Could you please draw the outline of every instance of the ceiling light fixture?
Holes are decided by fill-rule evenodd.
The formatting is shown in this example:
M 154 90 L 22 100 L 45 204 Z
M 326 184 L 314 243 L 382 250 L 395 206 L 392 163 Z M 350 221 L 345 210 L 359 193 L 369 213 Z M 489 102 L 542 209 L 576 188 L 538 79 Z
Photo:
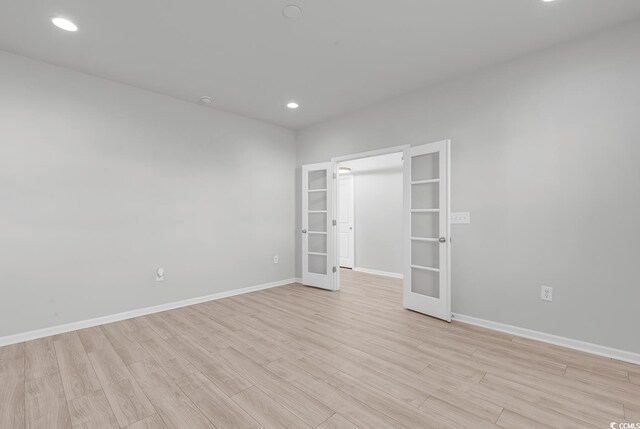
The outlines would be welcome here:
M 292 101 L 287 104 L 287 107 L 290 109 L 297 109 L 299 106 L 299 104 L 295 102 Z
M 77 25 L 75 24 L 71 21 L 65 18 L 59 17 L 53 17 L 52 19 L 51 17 L 51 22 L 57 27 L 63 30 L 71 32 L 76 32 L 78 29 Z
M 301 8 L 299 6 L 295 5 L 286 5 L 282 10 L 282 15 L 286 18 L 291 19 L 295 19 L 301 16 L 302 12 Z
M 351 172 L 351 168 L 347 167 L 339 167 L 339 174 L 350 174 Z

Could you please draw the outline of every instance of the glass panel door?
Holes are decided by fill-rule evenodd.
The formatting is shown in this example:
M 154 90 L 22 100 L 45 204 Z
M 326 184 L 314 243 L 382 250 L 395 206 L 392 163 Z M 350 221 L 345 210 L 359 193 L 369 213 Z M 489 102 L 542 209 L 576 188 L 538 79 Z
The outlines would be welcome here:
M 405 150 L 405 236 L 406 248 L 404 282 L 404 304 L 407 308 L 450 321 L 449 260 L 449 141 L 413 147 Z
M 303 284 L 331 290 L 334 288 L 334 280 L 332 260 L 332 221 L 331 216 L 332 200 L 333 168 L 331 163 L 318 164 L 303 166 L 302 171 L 302 250 L 302 264 Z

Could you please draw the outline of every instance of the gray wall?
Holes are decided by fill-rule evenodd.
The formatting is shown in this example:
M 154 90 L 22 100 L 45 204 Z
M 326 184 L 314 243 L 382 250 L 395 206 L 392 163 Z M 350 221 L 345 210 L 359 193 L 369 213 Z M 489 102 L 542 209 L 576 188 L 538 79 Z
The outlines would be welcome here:
M 393 169 L 373 170 L 358 172 L 354 174 L 355 214 L 355 267 L 387 272 L 401 274 L 403 269 L 402 259 L 403 191 L 403 180 L 402 167 Z
M 341 163 L 340 166 L 351 168 L 354 182 L 354 201 L 355 267 L 398 274 L 402 274 L 403 270 L 402 245 L 403 241 L 403 184 L 402 153 L 395 153 L 387 155 L 361 159 Z
M 289 130 L 158 95 L 23 58 L 0 52 L 0 336 L 294 277 L 294 205 L 295 135 Z M 165 267 L 167 280 L 161 284 L 153 281 L 156 267 Z M 273 265 L 273 255 L 280 255 L 280 264 Z
M 300 131 L 298 135 L 298 165 L 328 160 L 332 157 L 403 144 L 419 144 L 452 138 L 452 211 L 471 211 L 472 225 L 453 225 L 452 304 L 455 312 L 640 353 L 638 306 L 640 302 L 640 245 L 640 33 L 640 22 L 632 25 L 479 72 Z M 540 285 L 554 286 L 554 303 L 540 301 Z

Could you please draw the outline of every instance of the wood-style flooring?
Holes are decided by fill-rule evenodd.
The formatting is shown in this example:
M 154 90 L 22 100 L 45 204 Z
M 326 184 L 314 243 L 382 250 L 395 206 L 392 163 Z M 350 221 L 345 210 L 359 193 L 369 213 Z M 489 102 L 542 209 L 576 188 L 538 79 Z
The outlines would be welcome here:
M 0 348 L 0 428 L 182 428 L 363 428 L 608 428 L 611 422 L 640 422 L 640 366 L 617 361 L 457 323 L 448 324 L 401 308 L 401 281 L 344 270 L 341 291 L 333 293 L 299 285 L 289 285 Z

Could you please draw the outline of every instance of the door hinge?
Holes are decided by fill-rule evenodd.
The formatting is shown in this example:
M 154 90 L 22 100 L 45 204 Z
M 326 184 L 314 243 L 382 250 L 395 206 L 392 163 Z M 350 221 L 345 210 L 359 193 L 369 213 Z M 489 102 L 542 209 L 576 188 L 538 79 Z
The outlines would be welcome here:
M 337 267 L 335 266 L 333 266 L 333 273 L 336 273 L 337 271 Z
M 335 219 L 332 221 L 332 225 L 335 226 L 337 225 L 337 221 Z

